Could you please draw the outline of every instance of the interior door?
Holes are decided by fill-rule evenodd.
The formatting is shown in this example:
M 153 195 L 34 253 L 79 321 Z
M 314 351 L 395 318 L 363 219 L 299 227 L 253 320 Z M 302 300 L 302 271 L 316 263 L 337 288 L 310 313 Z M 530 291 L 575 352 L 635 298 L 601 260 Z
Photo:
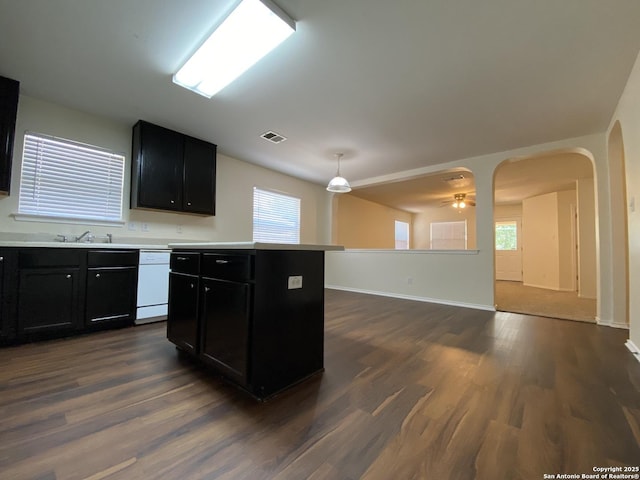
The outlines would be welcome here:
M 495 264 L 496 280 L 518 281 L 522 282 L 522 256 L 521 233 L 521 218 L 513 217 L 515 218 L 501 219 L 495 222 Z

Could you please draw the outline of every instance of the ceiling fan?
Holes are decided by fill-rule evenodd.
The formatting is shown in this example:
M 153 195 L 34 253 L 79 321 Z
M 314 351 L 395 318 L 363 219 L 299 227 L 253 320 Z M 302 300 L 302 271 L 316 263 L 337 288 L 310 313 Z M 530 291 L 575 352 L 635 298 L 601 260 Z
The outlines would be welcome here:
M 450 205 L 454 208 L 459 209 L 457 210 L 463 209 L 470 206 L 476 206 L 475 199 L 474 195 L 468 195 L 465 193 L 457 193 L 452 196 L 454 197 L 453 201 L 449 200 L 443 201 L 441 206 L 446 206 Z

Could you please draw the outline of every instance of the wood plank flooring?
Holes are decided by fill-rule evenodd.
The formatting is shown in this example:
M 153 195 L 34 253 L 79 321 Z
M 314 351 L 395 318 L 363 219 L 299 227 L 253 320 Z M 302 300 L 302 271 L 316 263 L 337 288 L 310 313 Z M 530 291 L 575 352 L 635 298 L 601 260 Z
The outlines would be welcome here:
M 514 314 L 496 313 L 328 290 L 326 294 L 325 372 L 266 403 L 258 403 L 179 354 L 165 338 L 164 323 L 0 349 L 0 478 L 13 480 L 132 479 L 368 479 L 542 479 L 544 474 L 590 474 L 596 466 L 640 466 L 640 364 L 623 345 L 629 332 L 587 324 Z

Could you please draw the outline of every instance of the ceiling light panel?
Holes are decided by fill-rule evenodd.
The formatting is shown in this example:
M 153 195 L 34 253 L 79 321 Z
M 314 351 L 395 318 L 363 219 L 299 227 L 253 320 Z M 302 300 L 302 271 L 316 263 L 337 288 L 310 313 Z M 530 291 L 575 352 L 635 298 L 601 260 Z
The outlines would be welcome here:
M 287 38 L 295 31 L 295 22 L 273 3 L 267 0 L 243 0 L 174 76 L 173 81 L 177 84 L 209 98 L 224 88 Z

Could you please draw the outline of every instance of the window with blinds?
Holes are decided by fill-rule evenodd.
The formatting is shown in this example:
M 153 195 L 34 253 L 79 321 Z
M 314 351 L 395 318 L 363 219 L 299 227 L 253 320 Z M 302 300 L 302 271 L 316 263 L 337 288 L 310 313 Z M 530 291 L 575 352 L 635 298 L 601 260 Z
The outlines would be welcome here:
M 463 250 L 467 248 L 467 235 L 466 220 L 461 221 L 441 222 L 432 222 L 430 225 L 431 249 L 441 250 L 454 249 L 458 249 Z
M 286 243 L 296 244 L 300 243 L 300 202 L 299 198 L 254 187 L 253 208 L 253 242 Z
M 77 219 L 86 219 L 106 221 L 121 221 L 122 217 L 124 169 L 125 157 L 101 148 L 64 139 L 28 132 L 25 136 L 18 210 L 20 214 Z

